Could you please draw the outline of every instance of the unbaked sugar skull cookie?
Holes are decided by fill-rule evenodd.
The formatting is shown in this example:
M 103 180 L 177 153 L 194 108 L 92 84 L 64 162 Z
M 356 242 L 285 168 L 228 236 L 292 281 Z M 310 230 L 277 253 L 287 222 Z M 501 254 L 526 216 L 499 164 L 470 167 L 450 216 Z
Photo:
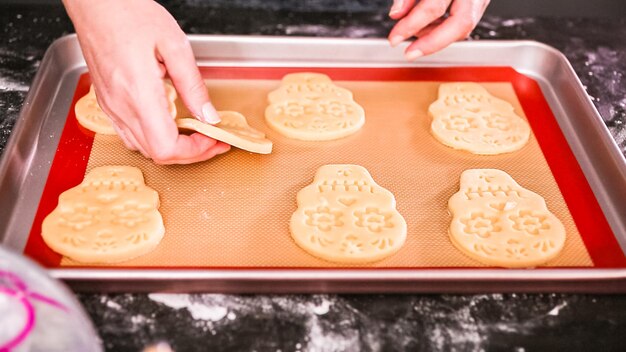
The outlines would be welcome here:
M 298 207 L 290 222 L 290 229 L 293 239 L 302 249 L 315 256 L 332 262 L 357 264 L 377 261 L 389 256 L 398 251 L 405 242 L 407 228 L 404 218 L 397 212 L 393 194 L 375 183 L 368 171 L 363 167 L 356 165 L 325 165 L 318 170 L 312 183 L 301 190 L 297 196 Z
M 530 128 L 527 122 L 515 113 L 512 105 L 491 95 L 481 85 L 474 83 L 447 83 L 440 86 L 438 100 L 429 106 L 429 113 L 433 119 L 431 129 L 433 136 L 443 144 L 456 149 L 465 150 L 475 154 L 490 155 L 512 152 L 521 149 L 528 141 L 530 134 Z
M 557 256 L 564 246 L 566 235 L 564 225 L 548 210 L 544 198 L 522 187 L 509 175 L 503 171 L 494 169 L 471 169 L 463 172 L 460 181 L 460 190 L 450 198 L 448 205 L 453 217 L 449 232 L 451 241 L 460 251 L 484 264 L 512 268 L 523 268 L 541 265 Z
M 314 141 L 332 140 L 344 137 L 354 133 L 362 127 L 365 121 L 365 114 L 363 108 L 354 101 L 351 92 L 334 84 L 327 75 L 315 73 L 296 73 L 284 76 L 280 87 L 268 95 L 270 105 L 266 108 L 265 117 L 267 124 L 276 131 L 289 138 L 301 140 Z
M 135 167 L 125 166 L 106 166 L 95 168 L 86 175 L 81 184 L 60 194 L 58 205 L 42 222 L 42 236 L 46 244 L 55 251 L 76 261 L 87 263 L 111 263 L 125 261 L 147 253 L 153 250 L 161 240 L 165 231 L 162 218 L 158 211 L 159 201 L 157 192 L 145 185 L 141 171 Z

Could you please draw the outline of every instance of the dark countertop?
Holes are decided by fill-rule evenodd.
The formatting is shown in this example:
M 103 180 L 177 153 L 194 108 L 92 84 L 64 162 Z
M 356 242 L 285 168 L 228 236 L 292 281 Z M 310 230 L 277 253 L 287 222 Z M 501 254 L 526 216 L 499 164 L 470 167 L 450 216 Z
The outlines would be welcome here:
M 566 350 L 626 350 L 626 296 L 560 294 L 418 295 L 205 295 L 79 294 L 79 298 L 91 316 L 108 351 L 137 351 L 149 342 L 169 341 L 178 350 L 311 351 L 368 350 L 454 350 L 467 351 L 490 350 L 528 351 L 556 348 Z M 549 44 L 564 52 L 574 67 L 622 151 L 626 151 L 626 43 L 626 19 L 499 18 L 488 15 L 472 34 L 472 39 L 532 39 Z M 365 37 L 385 37 L 392 24 L 385 16 L 387 1 L 349 1 L 344 5 L 332 7 L 332 1 L 319 0 L 307 2 L 259 1 L 213 1 L 210 6 L 199 0 L 167 1 L 166 5 L 187 33 L 209 33 Z M 3 150 L 44 51 L 53 40 L 73 30 L 61 6 L 0 5 L 0 154 Z

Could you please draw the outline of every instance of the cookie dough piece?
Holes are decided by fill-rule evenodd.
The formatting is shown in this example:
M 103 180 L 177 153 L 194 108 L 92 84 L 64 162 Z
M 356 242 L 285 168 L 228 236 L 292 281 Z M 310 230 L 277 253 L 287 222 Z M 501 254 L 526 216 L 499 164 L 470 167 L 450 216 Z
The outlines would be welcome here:
M 453 216 L 449 232 L 450 238 L 455 247 L 472 258 L 486 265 L 513 268 L 527 268 L 541 265 L 557 256 L 564 246 L 566 235 L 564 225 L 548 210 L 544 198 L 522 187 L 509 175 L 503 171 L 494 169 L 471 169 L 463 172 L 460 181 L 460 190 L 450 198 L 448 206 Z
M 54 251 L 79 262 L 88 263 L 114 263 L 129 260 L 152 251 L 162 239 L 165 231 L 162 218 L 158 211 L 159 201 L 157 192 L 145 185 L 142 173 L 138 168 L 127 166 L 106 166 L 95 168 L 87 174 L 81 184 L 60 194 L 58 205 L 42 222 L 42 237 L 46 244 Z
M 334 98 L 349 101 L 353 100 L 353 95 L 349 90 L 336 86 L 327 75 L 316 73 L 305 73 L 294 73 L 284 76 L 281 82 L 281 86 L 277 89 L 269 93 L 268 100 L 271 103 L 276 103 L 290 99 L 305 99 Z
M 278 103 L 290 99 L 306 99 L 313 100 L 321 98 L 336 98 L 337 100 L 348 101 L 353 101 L 353 95 L 349 90 L 337 86 L 331 83 L 290 83 L 292 84 L 283 85 L 277 89 L 269 93 L 268 100 L 271 103 Z
M 215 125 L 205 123 L 193 118 L 187 118 L 177 119 L 176 122 L 179 129 L 192 130 L 244 150 L 255 153 L 266 154 L 271 153 L 273 145 L 271 141 L 265 138 L 265 134 L 249 126 L 246 119 L 242 114 L 232 111 L 219 111 L 221 122 Z
M 530 128 L 527 122 L 515 113 L 512 105 L 491 95 L 481 86 L 475 83 L 447 83 L 441 85 L 439 89 L 439 99 L 429 106 L 429 113 L 433 119 L 431 126 L 431 131 L 435 138 L 445 145 L 457 149 L 465 150 L 475 154 L 490 155 L 512 152 L 520 149 L 527 143 L 530 136 Z
M 346 89 L 337 86 L 324 74 L 303 72 L 286 75 L 283 79 L 280 87 L 267 96 L 270 103 L 265 112 L 266 122 L 270 127 L 288 138 L 310 141 L 318 141 L 338 139 L 354 133 L 364 125 L 365 115 L 363 108 L 354 102 L 352 93 Z
M 91 84 L 88 94 L 87 94 L 78 100 L 75 106 L 75 115 L 78 121 L 83 127 L 96 133 L 108 135 L 115 135 L 117 134 L 109 118 L 106 114 L 100 107 L 98 103 L 94 87 Z M 176 105 L 177 93 L 173 86 L 169 83 L 165 83 L 166 92 L 169 103 L 169 111 L 173 118 L 177 114 Z
M 319 141 L 339 139 L 357 132 L 365 123 L 365 114 L 363 108 L 354 102 L 341 100 L 333 98 L 325 98 L 317 100 L 301 99 L 292 99 L 272 104 L 265 111 L 266 121 L 270 127 L 288 138 L 309 141 Z
M 281 81 L 283 85 L 295 83 L 332 83 L 331 78 L 327 75 L 321 73 L 307 72 L 298 72 L 296 73 L 291 73 L 284 76 Z
M 395 199 L 392 193 L 375 183 L 368 171 L 363 166 L 353 165 L 326 165 L 319 168 L 312 183 L 301 190 L 297 196 L 298 207 L 290 220 L 290 232 L 297 245 L 307 252 L 322 259 L 333 262 L 358 264 L 381 260 L 397 252 L 405 242 L 407 230 L 405 221 L 395 208 Z

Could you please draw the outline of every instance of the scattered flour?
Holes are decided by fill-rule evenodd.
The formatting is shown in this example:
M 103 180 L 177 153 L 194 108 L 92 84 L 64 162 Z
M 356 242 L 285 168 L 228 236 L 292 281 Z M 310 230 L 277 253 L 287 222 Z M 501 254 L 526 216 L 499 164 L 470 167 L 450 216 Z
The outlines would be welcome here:
M 29 86 L 23 83 L 18 82 L 10 79 L 6 77 L 0 77 L 0 91 L 9 91 L 26 92 L 29 90 Z
M 222 305 L 222 303 L 225 299 L 225 295 L 195 295 L 195 296 L 187 294 L 164 294 L 152 293 L 147 296 L 152 300 L 161 303 L 173 309 L 180 309 L 185 308 L 195 320 L 214 321 L 215 322 L 221 320 L 228 315 L 228 308 Z M 233 314 L 233 319 L 228 319 L 233 320 L 235 316 Z
M 152 293 L 147 296 L 151 299 L 156 302 L 161 303 L 171 308 L 176 309 L 187 308 L 190 304 L 189 295 L 185 294 L 162 294 Z
M 318 315 L 312 315 L 306 322 L 307 334 L 306 339 L 308 342 L 306 346 L 306 350 L 312 352 L 349 351 L 353 351 L 355 347 L 359 345 L 359 331 L 353 328 L 344 329 L 326 329 L 320 321 Z
M 567 306 L 567 302 L 562 302 L 556 306 L 551 310 L 547 313 L 547 315 L 552 316 L 558 316 L 561 310 Z
M 324 298 L 320 304 L 321 305 L 314 306 L 312 309 L 313 313 L 317 315 L 324 315 L 328 313 L 330 309 L 331 303 L 331 302 Z
M 122 306 L 116 302 L 112 300 L 107 300 L 106 303 L 107 307 L 113 309 L 117 310 L 121 310 L 122 308 Z
M 217 306 L 210 306 L 200 303 L 193 303 L 186 307 L 186 308 L 194 319 L 198 320 L 213 321 L 218 321 L 222 319 L 227 315 L 228 311 L 225 307 Z

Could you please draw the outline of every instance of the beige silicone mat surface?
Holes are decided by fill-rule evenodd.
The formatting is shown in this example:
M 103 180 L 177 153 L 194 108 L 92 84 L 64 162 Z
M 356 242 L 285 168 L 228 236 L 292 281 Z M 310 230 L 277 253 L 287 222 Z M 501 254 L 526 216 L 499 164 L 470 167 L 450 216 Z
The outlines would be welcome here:
M 206 162 L 183 166 L 158 166 L 137 153 L 126 150 L 117 137 L 96 135 L 88 165 L 88 171 L 97 166 L 120 164 L 139 167 L 143 171 L 147 184 L 159 192 L 167 235 L 153 253 L 115 266 L 133 267 L 338 267 L 338 265 L 315 258 L 300 249 L 292 240 L 288 228 L 289 220 L 296 207 L 296 193 L 311 182 L 318 167 L 325 164 L 342 163 L 358 164 L 367 168 L 377 183 L 391 191 L 396 197 L 398 209 L 408 223 L 408 235 L 404 247 L 396 254 L 379 262 L 357 267 L 406 268 L 443 267 L 479 267 L 483 266 L 459 252 L 448 239 L 447 229 L 451 218 L 447 209 L 447 200 L 458 190 L 460 172 L 470 168 L 496 168 L 506 171 L 521 185 L 543 196 L 549 208 L 563 223 L 568 233 L 564 251 L 547 266 L 592 266 L 592 262 L 534 135 L 521 151 L 497 156 L 477 156 L 443 146 L 430 135 L 427 108 L 437 97 L 438 82 L 366 82 L 336 81 L 339 85 L 354 92 L 355 100 L 366 110 L 366 122 L 361 131 L 344 139 L 327 142 L 304 142 L 287 139 L 269 129 L 263 119 L 267 93 L 280 85 L 278 80 L 214 80 L 207 82 L 212 99 L 218 110 L 236 110 L 247 116 L 251 126 L 265 132 L 274 143 L 272 155 L 258 155 L 235 149 Z M 523 113 L 511 85 L 507 83 L 482 83 L 493 95 L 511 102 L 519 115 Z M 61 266 L 81 265 L 64 258 Z

